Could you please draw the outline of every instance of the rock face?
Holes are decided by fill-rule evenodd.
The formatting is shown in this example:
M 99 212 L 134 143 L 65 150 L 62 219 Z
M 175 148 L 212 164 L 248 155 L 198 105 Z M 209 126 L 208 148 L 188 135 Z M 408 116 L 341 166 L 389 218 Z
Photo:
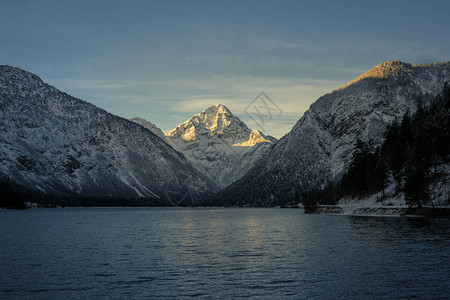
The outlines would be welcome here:
M 147 129 L 130 121 L 113 115 L 84 101 L 72 97 L 43 82 L 38 76 L 14 67 L 0 65 L 0 175 L 8 177 L 14 182 L 27 187 L 48 194 L 99 197 L 117 197 L 132 198 L 145 197 L 158 199 L 162 202 L 178 202 L 183 196 L 190 195 L 184 201 L 196 201 L 190 196 L 216 190 L 216 186 L 191 166 L 184 157 Z
M 277 139 L 263 134 L 257 130 L 251 130 L 239 118 L 235 116 L 224 106 L 219 104 L 211 106 L 191 118 L 165 134 L 168 139 L 170 144 L 176 149 L 185 155 L 189 162 L 193 165 L 201 172 L 205 174 L 220 186 L 225 187 L 240 177 L 252 167 L 255 162 L 267 152 Z
M 388 124 L 408 111 L 414 112 L 419 100 L 425 103 L 441 91 L 445 81 L 450 82 L 450 62 L 414 66 L 410 64 L 397 61 L 383 63 L 337 90 L 323 96 L 313 103 L 288 134 L 279 140 L 271 151 L 262 159 L 243 177 L 220 193 L 211 201 L 218 205 L 240 205 L 275 206 L 293 199 L 295 193 L 303 194 L 314 188 L 324 187 L 329 181 L 336 179 L 347 168 L 352 156 L 355 142 L 359 138 L 364 141 L 371 140 L 376 146 L 382 142 L 385 129 Z

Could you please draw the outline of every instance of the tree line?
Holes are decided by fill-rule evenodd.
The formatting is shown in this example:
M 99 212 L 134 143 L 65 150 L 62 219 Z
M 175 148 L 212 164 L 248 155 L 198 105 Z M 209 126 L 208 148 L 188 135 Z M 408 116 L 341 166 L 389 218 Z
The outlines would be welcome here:
M 48 194 L 19 185 L 10 180 L 8 177 L 0 176 L 0 208 L 15 209 L 26 209 L 27 207 L 26 203 L 33 203 L 39 207 L 158 207 L 171 206 L 171 204 L 164 199 L 160 198 L 154 198 L 144 197 L 138 198 L 112 197 L 85 196 L 83 195 L 64 195 Z

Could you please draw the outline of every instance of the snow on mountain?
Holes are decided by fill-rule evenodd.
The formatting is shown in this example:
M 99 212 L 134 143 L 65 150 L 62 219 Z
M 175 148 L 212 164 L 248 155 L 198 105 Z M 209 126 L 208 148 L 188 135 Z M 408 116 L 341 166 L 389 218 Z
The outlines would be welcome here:
M 240 177 L 253 166 L 256 160 L 266 153 L 270 148 L 275 140 L 273 137 L 267 136 L 257 130 L 250 130 L 245 123 L 231 113 L 227 107 L 220 105 L 213 105 L 204 110 L 165 134 L 174 148 L 184 154 L 188 160 L 192 164 L 201 172 L 207 175 L 218 184 L 223 187 L 228 185 Z
M 243 177 L 220 193 L 213 201 L 219 205 L 244 205 L 273 206 L 293 198 L 295 192 L 306 193 L 313 188 L 323 187 L 330 181 L 339 177 L 349 164 L 357 138 L 366 141 L 371 140 L 376 146 L 383 141 L 383 135 L 387 125 L 408 111 L 415 111 L 418 101 L 427 102 L 440 92 L 445 81 L 450 81 L 450 62 L 414 66 L 410 64 L 397 61 L 383 63 L 337 90 L 323 96 L 314 102 L 289 133 L 279 140 L 268 154 L 262 159 Z
M 147 197 L 173 202 L 188 194 L 191 201 L 192 195 L 216 190 L 215 185 L 191 166 L 184 157 L 150 131 L 135 123 L 113 115 L 84 101 L 72 97 L 43 82 L 38 76 L 17 68 L 0 65 L 0 175 L 9 177 L 13 182 L 50 194 L 105 197 L 123 197 L 128 198 Z
M 129 120 L 136 123 L 149 130 L 154 134 L 159 137 L 163 140 L 166 140 L 163 132 L 161 129 L 152 123 L 142 118 L 139 117 L 135 117 L 130 119 Z

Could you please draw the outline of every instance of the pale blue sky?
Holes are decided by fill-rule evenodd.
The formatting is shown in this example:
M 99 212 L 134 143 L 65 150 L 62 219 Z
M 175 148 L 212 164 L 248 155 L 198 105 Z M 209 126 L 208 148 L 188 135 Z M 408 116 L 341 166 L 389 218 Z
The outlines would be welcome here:
M 167 131 L 212 104 L 223 103 L 252 128 L 258 128 L 245 114 L 244 109 L 262 90 L 283 110 L 282 116 L 265 122 L 265 133 L 279 137 L 286 134 L 312 102 L 320 96 L 335 89 L 383 61 L 399 59 L 414 64 L 450 60 L 450 1 L 202 1 L 38 1 L 2 0 L 0 7 L 0 63 L 19 67 L 37 74 L 45 81 L 66 92 L 126 118 L 137 116 L 145 118 Z

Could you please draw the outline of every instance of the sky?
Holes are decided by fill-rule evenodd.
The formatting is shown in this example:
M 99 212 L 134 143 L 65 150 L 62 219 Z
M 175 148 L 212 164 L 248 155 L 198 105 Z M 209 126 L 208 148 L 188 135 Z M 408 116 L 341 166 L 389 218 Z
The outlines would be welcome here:
M 278 138 L 286 134 L 314 101 L 325 93 L 329 93 L 382 62 L 392 60 L 400 60 L 414 64 L 450 60 L 450 1 L 282 1 L 219 1 L 174 0 L 136 1 L 93 0 L 87 1 L 41 1 L 2 0 L 0 12 L 0 64 L 16 66 L 36 74 L 46 82 L 71 95 L 92 103 L 116 115 L 127 118 L 138 116 L 147 119 L 165 131 L 172 129 L 195 114 L 214 104 L 224 104 L 252 129 L 259 129 Z M 264 106 L 258 96 L 263 91 L 271 101 L 265 100 L 273 109 L 256 117 L 254 108 Z

